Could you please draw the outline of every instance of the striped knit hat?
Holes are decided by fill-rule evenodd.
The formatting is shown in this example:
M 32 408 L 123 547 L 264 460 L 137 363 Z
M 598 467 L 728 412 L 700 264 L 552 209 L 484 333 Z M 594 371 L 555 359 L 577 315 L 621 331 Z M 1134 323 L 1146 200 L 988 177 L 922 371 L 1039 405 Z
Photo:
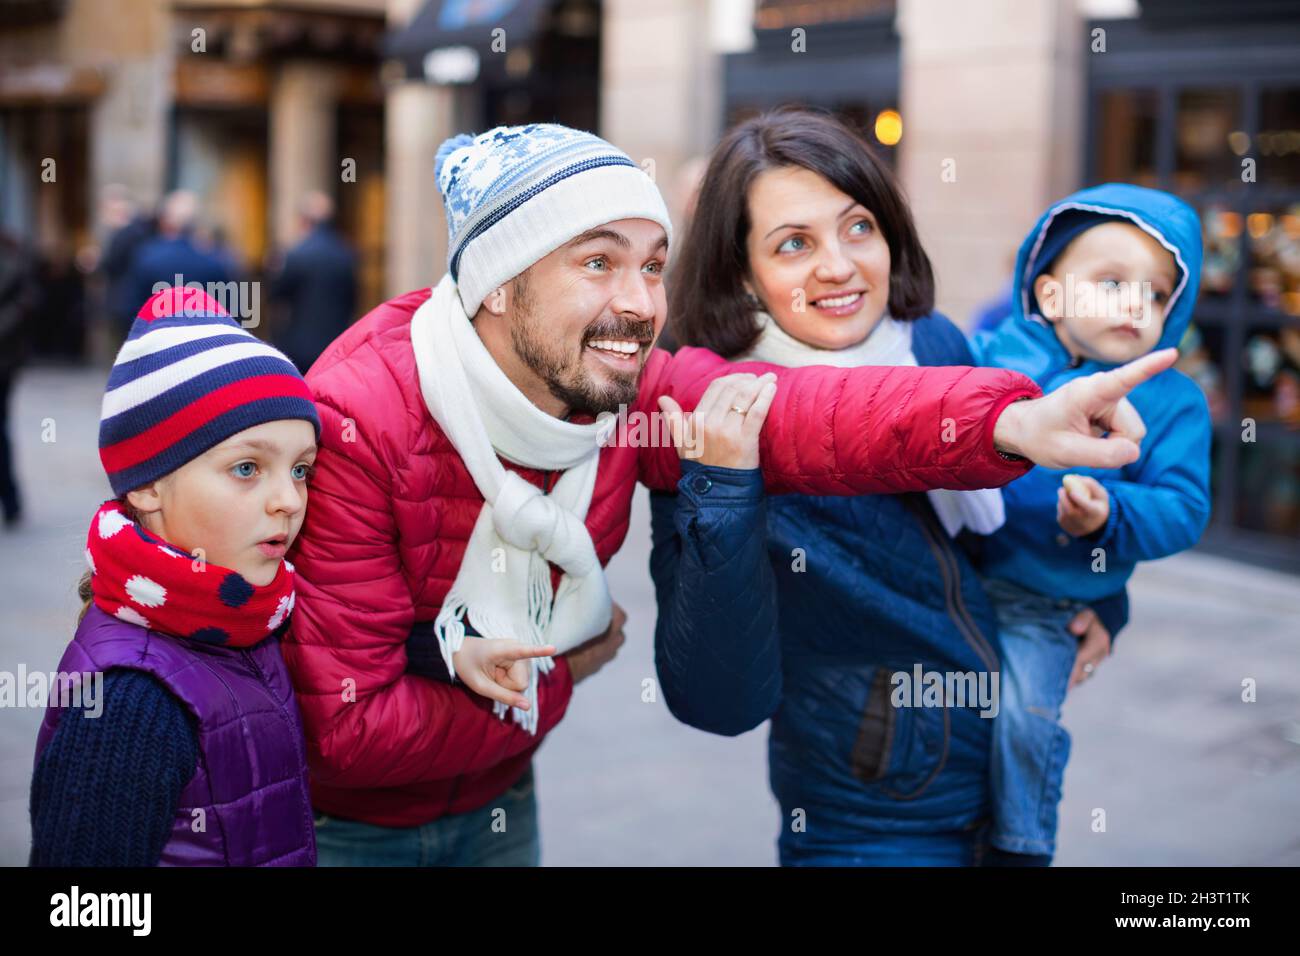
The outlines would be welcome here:
M 99 440 L 100 456 L 115 495 L 123 495 L 170 473 L 236 433 L 265 422 L 296 418 L 312 423 L 319 439 L 321 424 L 306 381 L 287 357 L 243 328 L 202 290 L 184 286 L 164 289 L 143 305 L 114 363 L 102 404 Z
M 654 182 L 627 155 L 593 134 L 554 124 L 531 124 L 493 129 L 474 137 L 462 134 L 445 141 L 436 152 L 435 175 L 444 200 L 449 233 L 448 270 L 457 284 L 465 311 L 471 318 L 489 293 L 571 239 L 601 224 L 638 217 L 660 223 L 671 241 L 672 227 L 665 204 Z

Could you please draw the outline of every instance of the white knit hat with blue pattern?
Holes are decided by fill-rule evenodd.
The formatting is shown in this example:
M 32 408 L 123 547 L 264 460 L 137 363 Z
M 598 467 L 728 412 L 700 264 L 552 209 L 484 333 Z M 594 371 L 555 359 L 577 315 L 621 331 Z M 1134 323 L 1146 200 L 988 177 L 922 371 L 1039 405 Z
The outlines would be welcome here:
M 641 218 L 660 223 L 671 241 L 672 229 L 666 206 L 654 181 L 625 154 L 595 135 L 552 123 L 495 128 L 475 137 L 462 134 L 443 142 L 437 153 L 434 172 L 445 203 L 449 235 L 447 268 L 457 284 L 465 312 L 472 317 L 489 293 L 565 243 L 592 228 L 622 219 Z

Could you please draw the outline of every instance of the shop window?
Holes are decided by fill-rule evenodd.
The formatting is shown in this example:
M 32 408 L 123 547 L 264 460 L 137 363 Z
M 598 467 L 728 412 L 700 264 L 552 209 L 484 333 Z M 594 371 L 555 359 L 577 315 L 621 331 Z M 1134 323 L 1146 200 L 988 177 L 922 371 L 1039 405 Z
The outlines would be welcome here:
M 1282 312 L 1289 316 L 1300 317 L 1300 201 L 1280 208 L 1261 209 L 1247 214 L 1244 223 L 1250 258 L 1248 281 L 1250 295 L 1253 301 L 1267 310 Z
M 1236 522 L 1240 527 L 1253 531 L 1300 538 L 1300 442 L 1260 438 L 1253 442 L 1243 442 L 1240 456 L 1236 500 Z
M 1248 327 L 1245 332 L 1242 360 L 1243 385 L 1242 414 L 1261 423 L 1276 423 L 1300 433 L 1300 322 L 1279 327 Z
M 1241 96 L 1236 89 L 1185 89 L 1178 94 L 1175 139 L 1175 192 L 1197 192 L 1241 185 L 1241 157 L 1249 148 L 1241 128 Z
M 1203 235 L 1203 255 L 1200 293 L 1202 300 L 1221 298 L 1230 295 L 1240 269 L 1242 222 L 1242 215 L 1238 212 L 1220 205 L 1211 204 L 1199 210 Z
M 1260 98 L 1260 127 L 1254 152 L 1258 162 L 1258 182 L 1270 187 L 1300 187 L 1300 87 L 1264 90 Z
M 1225 360 L 1227 329 L 1221 325 L 1201 325 L 1194 322 L 1188 329 L 1180 345 L 1180 357 L 1176 367 L 1197 382 L 1205 394 L 1213 423 L 1217 426 L 1228 422 L 1230 414 L 1230 403 L 1226 388 L 1225 376 L 1226 366 Z

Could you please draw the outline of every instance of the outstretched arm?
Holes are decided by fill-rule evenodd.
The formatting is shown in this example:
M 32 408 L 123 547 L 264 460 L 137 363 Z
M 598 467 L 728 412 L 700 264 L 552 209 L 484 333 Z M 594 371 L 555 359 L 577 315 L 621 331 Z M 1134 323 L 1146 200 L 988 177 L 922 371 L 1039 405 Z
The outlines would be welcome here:
M 653 413 L 660 395 L 666 395 L 688 412 L 694 409 L 712 380 L 731 373 L 774 374 L 779 387 L 758 442 L 765 489 L 771 493 L 840 494 L 895 493 L 944 487 L 969 488 L 999 486 L 1026 472 L 1031 463 L 1002 456 L 993 449 L 992 428 L 999 411 L 1018 398 L 1035 398 L 1040 392 L 1032 381 L 1016 373 L 997 369 L 890 367 L 835 368 L 820 366 L 788 368 L 762 363 L 731 363 L 705 349 L 683 348 L 672 357 L 656 352 L 647 367 L 641 395 L 643 407 Z M 673 490 L 680 474 L 676 449 L 659 447 L 641 450 L 641 479 L 653 489 Z
M 940 488 L 967 489 L 1000 486 L 1024 473 L 1034 462 L 1053 467 L 1118 467 L 1136 459 L 1145 427 L 1124 395 L 1174 362 L 1176 350 L 1159 351 L 1120 368 L 1079 379 L 1043 398 L 1031 379 L 1010 370 L 960 367 L 865 367 L 846 369 L 817 366 L 790 369 L 759 363 L 731 363 L 703 349 L 685 348 L 673 356 L 653 352 L 643 379 L 638 409 L 652 414 L 660 395 L 668 395 L 689 412 L 712 379 L 731 372 L 775 373 L 780 387 L 759 444 L 767 491 L 823 494 L 895 493 Z M 641 449 L 641 480 L 652 488 L 670 490 L 681 473 L 674 449 L 662 447 Z

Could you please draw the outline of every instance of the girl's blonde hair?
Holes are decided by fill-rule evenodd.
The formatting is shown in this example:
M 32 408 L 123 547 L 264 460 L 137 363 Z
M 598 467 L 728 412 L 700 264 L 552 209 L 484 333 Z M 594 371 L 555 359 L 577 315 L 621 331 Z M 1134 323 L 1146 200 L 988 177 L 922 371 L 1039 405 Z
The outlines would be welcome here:
M 83 604 L 77 618 L 77 623 L 80 624 L 90 607 L 93 600 L 92 573 L 88 568 L 79 580 L 77 587 L 77 595 Z M 140 518 L 139 514 L 127 499 L 126 493 L 115 499 L 123 508 L 130 519 L 138 522 Z

